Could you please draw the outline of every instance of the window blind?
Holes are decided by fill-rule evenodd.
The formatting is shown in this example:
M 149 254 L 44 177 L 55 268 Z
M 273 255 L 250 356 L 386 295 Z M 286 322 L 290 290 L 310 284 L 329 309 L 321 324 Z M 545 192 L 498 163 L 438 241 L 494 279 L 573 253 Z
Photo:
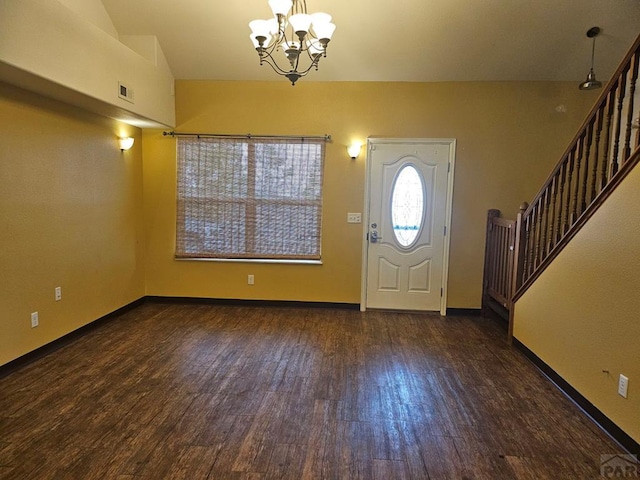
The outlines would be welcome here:
M 178 164 L 176 258 L 299 259 L 320 259 L 321 245 L 322 184 L 325 142 L 319 139 L 258 138 L 177 137 Z

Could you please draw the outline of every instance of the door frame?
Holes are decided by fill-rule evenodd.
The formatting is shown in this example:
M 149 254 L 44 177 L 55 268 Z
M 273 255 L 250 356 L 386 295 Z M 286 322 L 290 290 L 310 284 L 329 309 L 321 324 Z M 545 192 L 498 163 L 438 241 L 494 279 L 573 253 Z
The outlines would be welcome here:
M 448 161 L 449 165 L 445 209 L 445 233 L 443 253 L 442 292 L 440 306 L 440 314 L 445 316 L 447 308 L 448 275 L 450 244 L 453 191 L 456 149 L 456 138 L 375 138 L 369 137 L 367 141 L 366 158 L 366 171 L 364 201 L 364 208 L 362 250 L 361 292 L 360 311 L 366 311 L 367 299 L 368 248 L 369 244 L 367 234 L 369 229 L 371 178 L 371 153 L 374 146 L 387 144 L 398 145 L 422 145 L 443 144 L 449 146 L 449 156 Z

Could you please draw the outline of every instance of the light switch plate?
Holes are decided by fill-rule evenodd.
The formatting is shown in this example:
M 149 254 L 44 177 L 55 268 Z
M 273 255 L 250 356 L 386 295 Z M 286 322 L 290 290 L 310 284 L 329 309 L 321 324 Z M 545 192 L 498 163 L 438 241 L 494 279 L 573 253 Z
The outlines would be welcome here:
M 625 398 L 627 398 L 628 387 L 629 379 L 624 375 L 620 374 L 619 379 L 618 394 Z

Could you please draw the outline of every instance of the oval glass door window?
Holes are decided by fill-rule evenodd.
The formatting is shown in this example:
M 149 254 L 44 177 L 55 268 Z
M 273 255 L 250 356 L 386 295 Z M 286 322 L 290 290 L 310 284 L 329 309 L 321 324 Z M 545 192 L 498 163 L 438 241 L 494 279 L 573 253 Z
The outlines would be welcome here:
M 423 223 L 424 205 L 425 195 L 423 183 L 421 176 L 417 169 L 411 165 L 405 165 L 399 172 L 394 182 L 391 195 L 391 216 L 393 232 L 398 243 L 403 247 L 410 247 L 417 239 Z

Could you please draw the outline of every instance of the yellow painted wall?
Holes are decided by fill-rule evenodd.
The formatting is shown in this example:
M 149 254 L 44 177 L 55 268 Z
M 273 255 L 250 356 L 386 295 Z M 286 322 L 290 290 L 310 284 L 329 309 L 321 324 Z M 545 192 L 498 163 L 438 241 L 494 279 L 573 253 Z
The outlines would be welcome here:
M 173 260 L 175 233 L 175 140 L 162 136 L 162 131 L 145 131 L 143 137 L 146 234 L 147 242 L 146 282 L 148 295 L 253 299 L 316 301 L 360 303 L 362 226 L 345 223 L 347 212 L 364 212 L 365 154 L 354 162 L 347 157 L 345 146 L 354 140 L 365 141 L 367 137 L 457 138 L 448 301 L 449 308 L 476 308 L 480 307 L 486 211 L 498 207 L 508 216 L 514 216 L 521 201 L 532 198 L 568 144 L 596 98 L 594 92 L 580 92 L 574 83 L 517 82 L 493 83 L 347 83 L 300 82 L 294 87 L 282 80 L 270 82 L 177 81 L 176 88 L 177 132 L 313 135 L 332 134 L 333 142 L 328 145 L 325 165 L 322 249 L 323 265 L 267 265 L 263 264 L 178 261 Z M 255 286 L 247 285 L 247 274 L 255 274 Z
M 640 312 L 640 168 L 636 167 L 631 173 L 533 285 L 516 304 L 514 336 L 531 350 L 636 441 L 640 441 Z M 618 379 L 621 373 L 629 378 L 628 399 L 617 395 Z
M 142 166 L 140 130 L 65 105 L 7 85 L 0 83 L 0 214 L 3 223 L 0 229 L 0 366 L 144 296 L 144 250 L 142 212 Z M 117 148 L 116 137 L 125 134 L 136 137 L 137 143 L 131 151 L 123 153 Z M 40 327 L 31 329 L 30 313 L 39 311 Z M 55 286 L 62 287 L 63 298 L 59 303 L 54 301 Z

